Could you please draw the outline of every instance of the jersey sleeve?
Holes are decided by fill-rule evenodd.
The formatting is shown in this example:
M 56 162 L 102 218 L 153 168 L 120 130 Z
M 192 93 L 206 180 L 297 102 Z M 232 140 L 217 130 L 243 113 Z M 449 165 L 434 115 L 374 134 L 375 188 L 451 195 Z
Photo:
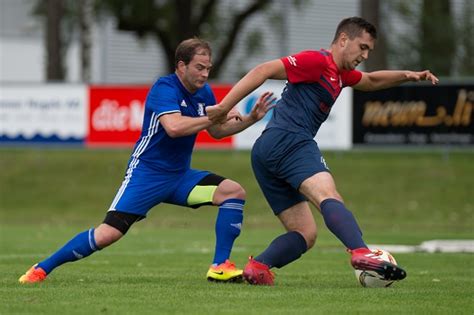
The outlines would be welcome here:
M 304 83 L 317 82 L 324 70 L 327 66 L 327 61 L 321 53 L 317 51 L 303 51 L 296 54 L 281 58 L 286 70 L 288 81 L 291 83 Z
M 146 103 L 146 107 L 150 108 L 154 112 L 160 117 L 165 114 L 173 113 L 177 112 L 181 112 L 179 107 L 177 94 L 175 88 L 168 82 L 162 82 L 158 81 L 152 88 L 149 93 L 147 97 Z
M 341 73 L 341 78 L 343 86 L 352 86 L 356 84 L 361 80 L 362 76 L 362 72 L 361 72 L 357 70 L 353 70 L 349 71 L 345 71 Z

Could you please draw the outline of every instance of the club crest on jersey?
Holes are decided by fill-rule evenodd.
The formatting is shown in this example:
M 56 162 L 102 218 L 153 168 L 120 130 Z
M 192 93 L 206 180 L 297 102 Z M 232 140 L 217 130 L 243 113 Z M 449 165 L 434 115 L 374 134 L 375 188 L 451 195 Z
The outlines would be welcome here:
M 198 109 L 197 107 L 198 114 L 199 116 L 203 116 L 205 115 L 204 111 L 205 103 L 197 103 L 198 105 Z

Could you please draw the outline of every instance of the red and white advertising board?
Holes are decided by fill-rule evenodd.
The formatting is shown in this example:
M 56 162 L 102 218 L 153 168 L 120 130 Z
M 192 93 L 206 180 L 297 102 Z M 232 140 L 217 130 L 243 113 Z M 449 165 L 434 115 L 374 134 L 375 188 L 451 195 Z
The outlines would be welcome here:
M 16 143 L 65 144 L 84 144 L 89 147 L 132 147 L 140 136 L 145 102 L 149 86 L 133 86 L 129 85 L 111 86 L 93 86 L 57 84 L 48 84 L 44 85 L 9 85 L 0 87 L 0 144 Z M 344 89 L 333 109 L 329 118 L 321 128 L 316 139 L 321 149 L 349 149 L 352 145 L 351 113 L 352 93 L 351 89 Z M 271 111 L 264 119 L 236 135 L 219 140 L 214 139 L 205 131 L 199 132 L 196 143 L 196 148 L 240 149 L 250 149 L 257 138 L 262 132 L 271 116 Z M 261 93 L 272 90 L 278 99 L 284 87 L 284 81 L 269 81 L 245 98 L 237 105 L 237 109 L 245 116 L 249 113 Z M 210 84 L 219 103 L 230 90 L 231 84 Z
M 148 86 L 90 86 L 89 91 L 89 132 L 86 141 L 86 145 L 91 146 L 129 146 L 134 144 L 139 137 L 141 130 L 145 100 L 148 90 Z
M 146 97 L 150 86 L 90 86 L 89 93 L 89 102 L 90 106 L 89 115 L 89 131 L 86 141 L 86 145 L 92 147 L 130 146 L 134 145 L 140 135 Z M 231 136 L 221 140 L 214 139 L 205 131 L 198 133 L 196 148 L 233 148 L 233 139 Z M 212 88 L 218 102 L 227 94 L 231 87 L 230 85 L 213 85 Z

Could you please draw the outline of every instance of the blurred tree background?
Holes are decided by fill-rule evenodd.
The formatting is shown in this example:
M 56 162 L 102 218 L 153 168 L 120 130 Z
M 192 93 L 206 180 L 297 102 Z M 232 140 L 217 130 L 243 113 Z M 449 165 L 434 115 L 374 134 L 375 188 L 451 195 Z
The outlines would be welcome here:
M 424 69 L 429 68 L 440 76 L 474 76 L 474 61 L 472 57 L 474 53 L 474 3 L 470 0 L 464 0 L 462 4 L 463 9 L 459 19 L 455 17 L 450 0 L 420 0 L 416 1 L 404 0 L 397 0 L 390 2 L 387 12 L 396 12 L 404 24 L 408 26 L 408 32 L 394 31 L 393 39 L 389 44 L 388 57 L 392 64 L 404 68 L 420 67 Z
M 35 12 L 45 18 L 47 49 L 47 74 L 48 80 L 60 81 L 64 79 L 64 48 L 73 29 L 77 29 L 80 33 L 82 81 L 88 82 L 90 77 L 90 25 L 104 14 L 113 16 L 117 21 L 116 26 L 118 30 L 131 31 L 139 38 L 150 35 L 157 39 L 157 44 L 164 50 L 169 71 L 174 71 L 174 49 L 181 40 L 194 36 L 198 36 L 210 40 L 214 45 L 213 68 L 212 77 L 218 78 L 221 70 L 235 46 L 238 36 L 247 36 L 250 50 L 257 51 L 263 36 L 256 30 L 243 34 L 242 29 L 251 17 L 261 14 L 272 14 L 276 25 L 275 32 L 285 32 L 277 25 L 282 12 L 276 13 L 271 9 L 278 2 L 269 0 L 251 0 L 236 3 L 233 9 L 225 19 L 218 15 L 218 8 L 222 1 L 216 0 L 142 0 L 138 1 L 118 0 L 38 0 Z M 370 0 L 360 0 L 360 15 L 366 18 L 377 26 L 379 34 L 375 50 L 364 66 L 366 71 L 372 71 L 378 69 L 430 69 L 439 76 L 474 76 L 474 5 L 474 0 L 395 0 L 390 1 Z M 290 5 L 303 9 L 308 5 L 314 5 L 314 0 L 292 0 Z M 462 11 L 456 15 L 453 11 L 452 1 L 462 2 Z
M 164 0 L 160 1 L 150 0 L 131 1 L 127 0 L 84 0 L 80 1 L 62 0 L 38 0 L 35 10 L 36 15 L 45 16 L 45 25 L 47 30 L 48 80 L 64 80 L 64 46 L 68 41 L 66 37 L 71 34 L 70 28 L 63 25 L 77 25 L 81 35 L 82 77 L 83 81 L 88 82 L 90 70 L 90 31 L 87 27 L 88 22 L 98 19 L 104 14 L 112 15 L 117 20 L 117 29 L 121 31 L 133 31 L 139 39 L 147 35 L 153 35 L 164 51 L 169 72 L 174 72 L 174 55 L 176 46 L 183 40 L 195 36 L 211 40 L 214 47 L 212 77 L 218 77 L 222 67 L 228 58 L 234 47 L 238 36 L 244 36 L 241 31 L 247 21 L 256 14 L 276 14 L 270 9 L 274 3 L 270 0 L 257 0 L 247 1 L 247 5 L 236 5 L 229 18 L 225 19 L 219 17 L 216 10 L 220 3 L 220 0 Z M 258 49 L 260 37 L 258 32 L 247 33 L 249 45 L 248 49 Z M 291 4 L 296 7 L 302 7 L 308 0 L 292 0 Z M 278 16 L 273 17 L 278 21 Z

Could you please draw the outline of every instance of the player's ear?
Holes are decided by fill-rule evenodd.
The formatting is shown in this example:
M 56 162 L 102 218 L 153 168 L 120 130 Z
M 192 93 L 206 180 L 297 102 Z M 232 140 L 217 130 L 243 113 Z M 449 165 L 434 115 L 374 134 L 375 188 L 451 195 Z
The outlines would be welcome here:
M 340 37 L 339 35 L 339 40 L 340 46 L 344 48 L 346 46 L 348 39 L 348 37 L 346 33 L 345 32 L 341 32 Z
M 185 69 L 186 65 L 184 61 L 178 61 L 176 68 L 180 73 L 184 73 L 185 71 Z
M 341 40 L 341 45 L 342 47 L 346 47 L 347 41 L 347 37 L 346 33 L 342 33 Z

